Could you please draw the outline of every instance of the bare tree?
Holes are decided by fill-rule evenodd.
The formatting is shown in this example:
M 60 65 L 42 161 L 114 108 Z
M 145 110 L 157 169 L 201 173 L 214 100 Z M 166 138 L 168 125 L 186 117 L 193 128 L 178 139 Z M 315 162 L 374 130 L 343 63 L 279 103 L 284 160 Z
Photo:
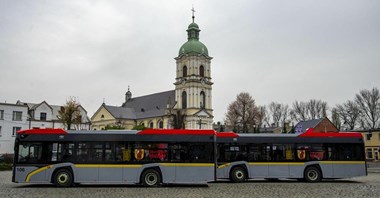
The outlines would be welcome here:
M 281 120 L 281 125 L 284 125 L 287 121 L 289 119 L 290 113 L 289 106 L 286 104 L 282 104 L 281 107 L 281 117 L 280 122 Z
M 184 111 L 180 109 L 176 109 L 174 108 L 175 104 L 172 104 L 171 101 L 170 96 L 167 103 L 167 106 L 166 113 L 169 117 L 168 124 L 171 125 L 167 127 L 172 127 L 175 129 L 185 129 L 185 123 L 186 115 Z
M 339 113 L 338 114 L 337 108 L 333 108 L 332 111 L 332 119 L 331 119 L 333 124 L 339 129 L 337 130 L 340 130 L 342 125 Z
M 255 125 L 258 113 L 258 110 L 255 104 L 254 100 L 250 94 L 245 92 L 241 92 L 243 93 L 238 94 L 236 100 L 231 103 L 228 107 L 228 110 L 226 114 L 226 118 L 225 120 L 226 124 L 232 127 L 233 127 L 234 131 L 246 133 L 250 130 L 252 130 L 254 125 Z
M 337 105 L 335 109 L 336 111 L 336 112 L 342 120 L 344 126 L 351 130 L 353 130 L 358 123 L 359 122 L 360 110 L 358 106 L 354 101 L 348 100 L 348 101 L 341 105 Z
M 57 118 L 66 126 L 68 130 L 70 130 L 72 125 L 75 124 L 80 124 L 81 122 L 81 118 L 80 111 L 79 106 L 80 108 L 80 103 L 76 101 L 76 98 L 74 97 L 70 97 L 62 107 L 61 105 L 61 109 L 58 112 L 58 114 Z
M 268 117 L 270 116 L 269 120 L 270 120 L 271 120 L 272 124 L 278 127 L 279 126 L 284 124 L 289 117 L 289 106 L 285 104 L 281 104 L 276 102 L 271 102 L 268 107 L 269 108 L 269 112 Z M 269 121 L 268 122 L 269 125 Z
M 292 119 L 293 119 L 299 122 L 300 121 L 304 121 L 308 119 L 307 114 L 307 107 L 305 102 L 298 102 L 297 100 L 293 103 L 293 107 L 291 111 L 291 115 Z
M 376 87 L 369 90 L 361 90 L 359 94 L 356 94 L 355 101 L 360 109 L 363 127 L 367 128 L 368 129 L 373 129 L 379 126 L 380 112 L 380 95 L 379 91 L 377 87 Z
M 257 121 L 256 125 L 257 129 L 260 129 L 263 125 L 265 121 L 267 114 L 266 106 L 265 105 L 263 106 L 259 106 L 258 108 Z
M 269 114 L 273 125 L 275 126 L 279 126 L 279 122 L 281 118 L 282 114 L 281 109 L 282 111 L 281 107 L 281 104 L 280 104 L 276 102 L 271 102 L 268 106 Z
M 327 115 L 327 103 L 322 101 L 323 100 L 310 99 L 306 104 L 307 111 L 308 117 L 308 119 L 317 119 L 328 116 Z
M 297 121 L 304 121 L 310 119 L 317 119 L 322 118 L 327 116 L 327 111 L 328 107 L 326 102 L 319 100 L 312 99 L 306 102 L 301 102 L 295 101 L 293 104 L 293 108 L 291 111 L 291 118 Z

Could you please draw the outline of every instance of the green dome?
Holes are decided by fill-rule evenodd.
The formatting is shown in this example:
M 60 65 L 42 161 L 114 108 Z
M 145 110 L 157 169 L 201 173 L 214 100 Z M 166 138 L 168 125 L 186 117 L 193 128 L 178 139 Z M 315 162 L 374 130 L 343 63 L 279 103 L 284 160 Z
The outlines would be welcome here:
M 201 42 L 199 40 L 199 34 L 200 30 L 198 25 L 196 23 L 192 22 L 188 27 L 188 29 L 186 30 L 188 33 L 188 41 L 182 45 L 179 51 L 179 56 L 183 55 L 184 54 L 192 54 L 199 55 L 197 54 L 208 56 L 208 50 L 206 46 Z
M 186 54 L 200 54 L 208 56 L 208 50 L 206 46 L 201 42 L 195 39 L 191 39 L 182 45 L 179 51 L 179 55 Z
M 199 26 L 195 23 L 194 22 L 192 23 L 188 26 L 188 29 L 194 28 L 199 29 Z

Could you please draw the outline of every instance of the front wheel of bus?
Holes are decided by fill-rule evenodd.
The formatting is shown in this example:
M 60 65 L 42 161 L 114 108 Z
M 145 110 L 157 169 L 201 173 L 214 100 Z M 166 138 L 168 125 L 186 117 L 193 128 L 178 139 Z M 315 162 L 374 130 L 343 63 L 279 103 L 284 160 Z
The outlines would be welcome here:
M 305 171 L 304 176 L 306 181 L 309 182 L 317 182 L 321 181 L 322 177 L 321 171 L 318 168 L 314 167 L 308 167 Z
M 231 173 L 230 177 L 233 182 L 242 182 L 246 180 L 247 178 L 246 170 L 244 168 L 240 167 L 236 167 L 231 170 Z
M 151 169 L 145 170 L 142 176 L 142 183 L 144 186 L 151 187 L 155 187 L 159 186 L 161 182 L 161 178 L 160 174 L 157 170 Z
M 72 185 L 73 183 L 73 178 L 72 174 L 69 170 L 65 169 L 59 169 L 54 175 L 54 184 L 58 187 L 68 187 Z

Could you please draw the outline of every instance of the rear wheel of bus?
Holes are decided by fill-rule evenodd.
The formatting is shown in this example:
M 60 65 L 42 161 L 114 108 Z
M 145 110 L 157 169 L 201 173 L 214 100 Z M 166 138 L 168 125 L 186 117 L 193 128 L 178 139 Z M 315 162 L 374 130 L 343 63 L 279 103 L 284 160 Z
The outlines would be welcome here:
M 58 187 L 68 187 L 72 185 L 73 183 L 73 177 L 72 172 L 66 169 L 60 169 L 54 174 L 53 179 L 53 183 Z
M 160 185 L 161 183 L 161 176 L 159 172 L 157 170 L 153 169 L 149 169 L 144 171 L 141 177 L 141 181 L 144 186 L 151 187 L 156 187 Z

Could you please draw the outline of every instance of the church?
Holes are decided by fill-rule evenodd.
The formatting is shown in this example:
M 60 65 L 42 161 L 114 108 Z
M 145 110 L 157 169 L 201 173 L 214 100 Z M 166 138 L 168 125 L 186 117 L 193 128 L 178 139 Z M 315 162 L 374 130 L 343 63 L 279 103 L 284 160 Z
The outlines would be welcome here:
M 188 27 L 187 32 L 188 40 L 180 47 L 178 55 L 175 59 L 176 63 L 176 74 L 174 83 L 175 89 L 138 97 L 133 97 L 129 87 L 125 95 L 125 100 L 121 106 L 113 106 L 103 103 L 94 114 L 91 119 L 93 130 L 101 130 L 114 127 L 118 128 L 131 129 L 138 127 L 157 128 L 197 129 L 212 129 L 213 120 L 212 93 L 211 63 L 212 57 L 209 56 L 207 47 L 203 43 L 199 41 L 200 28 L 194 21 L 194 9 L 193 11 L 192 22 Z

